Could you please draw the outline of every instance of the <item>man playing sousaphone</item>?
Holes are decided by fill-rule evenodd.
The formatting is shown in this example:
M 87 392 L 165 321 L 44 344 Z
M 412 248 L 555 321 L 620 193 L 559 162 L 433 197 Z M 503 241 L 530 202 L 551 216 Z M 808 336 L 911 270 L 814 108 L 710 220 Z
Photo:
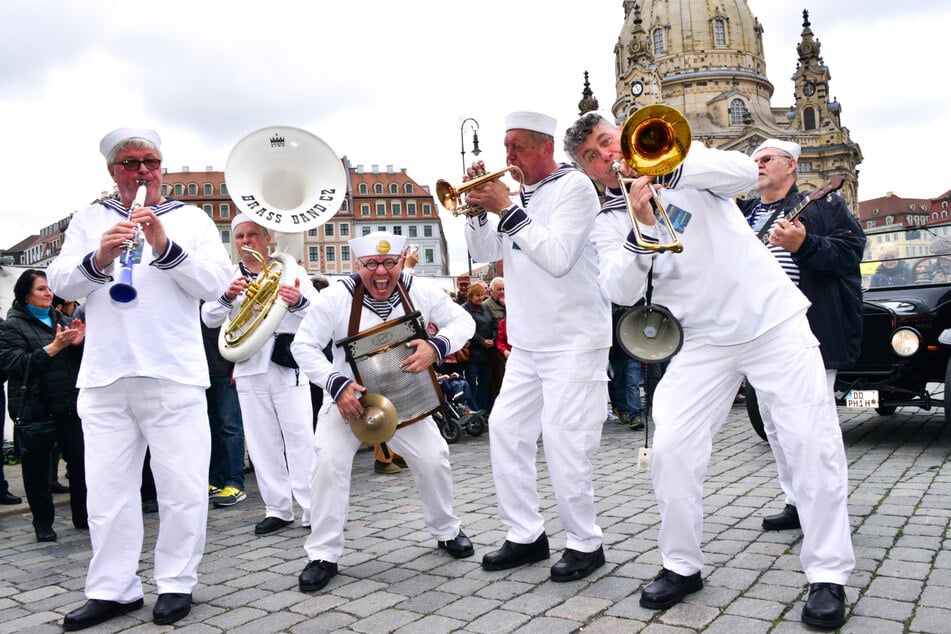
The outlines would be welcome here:
M 319 414 L 315 440 L 316 461 L 311 487 L 311 532 L 305 546 L 309 562 L 299 578 L 300 591 L 318 591 L 339 571 L 337 563 L 344 550 L 343 532 L 347 519 L 353 458 L 362 443 L 349 428 L 347 421 L 361 416 L 364 409 L 359 399 L 368 390 L 357 382 L 343 346 L 334 345 L 332 364 L 322 353 L 328 342 L 339 342 L 355 334 L 418 311 L 425 322 L 439 324 L 439 333 L 430 339 L 417 338 L 403 344 L 414 350 L 392 372 L 422 373 L 464 344 L 472 336 L 475 326 L 469 315 L 432 281 L 403 272 L 405 238 L 385 232 L 375 232 L 349 241 L 358 272 L 321 292 L 299 328 L 292 347 L 293 355 L 310 380 L 324 389 L 331 402 L 325 402 Z M 474 549 L 452 508 L 452 481 L 448 447 L 429 415 L 412 424 L 402 424 L 387 442 L 406 460 L 420 494 L 426 526 L 440 547 L 456 558 L 472 556 Z

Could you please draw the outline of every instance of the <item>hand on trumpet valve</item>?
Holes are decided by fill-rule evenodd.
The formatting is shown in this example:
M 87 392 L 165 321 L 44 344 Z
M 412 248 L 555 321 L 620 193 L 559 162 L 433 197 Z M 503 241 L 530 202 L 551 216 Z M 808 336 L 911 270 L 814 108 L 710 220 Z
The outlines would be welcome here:
M 463 180 L 466 181 L 473 179 L 486 174 L 485 166 L 484 162 L 480 160 L 473 163 L 466 171 L 466 175 Z

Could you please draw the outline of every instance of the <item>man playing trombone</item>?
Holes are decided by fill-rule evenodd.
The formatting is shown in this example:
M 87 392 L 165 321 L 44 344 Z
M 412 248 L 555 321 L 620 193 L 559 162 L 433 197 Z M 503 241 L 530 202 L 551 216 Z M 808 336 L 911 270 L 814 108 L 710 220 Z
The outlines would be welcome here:
M 658 252 L 653 243 L 659 228 L 651 204 L 655 196 L 651 178 L 644 176 L 632 181 L 627 210 L 617 171 L 631 177 L 634 154 L 622 155 L 622 134 L 615 125 L 592 112 L 579 119 L 566 133 L 565 148 L 587 174 L 607 187 L 605 206 L 592 233 L 600 261 L 599 285 L 612 302 L 623 305 L 643 296 L 651 278 L 653 299 L 667 307 L 683 326 L 684 340 L 655 391 L 652 416 L 656 426 L 650 470 L 662 520 L 658 543 L 663 562 L 661 573 L 643 589 L 639 604 L 650 609 L 667 609 L 702 588 L 703 483 L 715 434 L 725 420 L 744 376 L 748 377 L 773 414 L 778 444 L 789 457 L 804 535 L 800 559 L 811 587 L 801 618 L 813 626 L 835 628 L 845 623 L 843 587 L 854 565 L 848 516 L 846 459 L 834 403 L 830 399 L 818 344 L 805 317 L 809 304 L 748 227 L 732 198 L 753 188 L 757 181 L 757 165 L 743 153 L 713 150 L 685 139 L 688 149 L 662 181 L 660 202 L 671 206 L 683 252 Z M 633 218 L 644 225 L 644 240 L 633 229 Z M 639 140 L 628 140 L 627 147 L 637 147 Z M 668 149 L 676 155 L 677 144 Z

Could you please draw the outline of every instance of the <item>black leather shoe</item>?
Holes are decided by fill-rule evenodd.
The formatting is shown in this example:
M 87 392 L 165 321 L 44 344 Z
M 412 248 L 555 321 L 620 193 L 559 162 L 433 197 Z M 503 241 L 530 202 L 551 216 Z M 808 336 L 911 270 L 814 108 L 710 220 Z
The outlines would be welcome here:
M 782 512 L 774 515 L 768 516 L 763 519 L 763 529 L 767 531 L 771 531 L 793 529 L 800 529 L 801 527 L 797 509 L 795 506 L 787 504 Z
M 285 520 L 275 517 L 265 517 L 264 519 L 255 525 L 255 534 L 262 535 L 272 533 L 286 527 L 293 522 L 289 520 Z
M 562 558 L 551 568 L 551 581 L 556 582 L 564 582 L 582 579 L 590 574 L 605 564 L 603 549 L 600 545 L 597 550 L 587 553 L 567 548 Z
M 153 609 L 153 622 L 160 625 L 171 624 L 183 618 L 189 614 L 192 604 L 192 595 L 189 593 L 163 593 L 158 595 L 158 599 Z
M 822 628 L 833 629 L 841 627 L 845 622 L 845 594 L 843 585 L 829 583 L 812 583 L 810 587 L 809 596 L 803 608 L 801 620 L 808 625 Z
M 14 495 L 8 491 L 3 491 L 0 495 L 0 504 L 5 505 L 18 505 L 22 503 L 21 497 Z
M 489 553 L 483 556 L 482 568 L 486 570 L 504 570 L 530 563 L 541 561 L 550 557 L 547 535 L 543 534 L 533 542 L 528 544 L 520 544 L 506 540 L 500 549 Z
M 457 559 L 472 556 L 474 552 L 473 544 L 463 531 L 460 529 L 456 537 L 451 540 L 445 541 L 437 541 L 438 547 L 447 551 L 453 557 Z
M 51 486 L 51 493 L 58 494 L 62 494 L 69 493 L 69 488 L 58 481 L 54 481 Z
M 42 527 L 35 529 L 35 534 L 37 542 L 53 542 L 57 541 L 57 535 L 52 527 Z
M 642 592 L 639 602 L 642 607 L 653 609 L 666 609 L 682 601 L 687 595 L 701 590 L 703 586 L 700 572 L 687 576 L 683 576 L 664 568 Z
M 104 622 L 117 616 L 139 609 L 145 604 L 141 598 L 129 603 L 122 603 L 114 601 L 90 599 L 81 607 L 72 611 L 65 616 L 63 626 L 66 631 L 74 631 L 87 628 Z
M 309 562 L 299 577 L 299 589 L 303 592 L 312 592 L 317 591 L 325 587 L 329 582 L 332 577 L 336 575 L 338 571 L 338 567 L 337 563 L 320 560 L 314 560 Z

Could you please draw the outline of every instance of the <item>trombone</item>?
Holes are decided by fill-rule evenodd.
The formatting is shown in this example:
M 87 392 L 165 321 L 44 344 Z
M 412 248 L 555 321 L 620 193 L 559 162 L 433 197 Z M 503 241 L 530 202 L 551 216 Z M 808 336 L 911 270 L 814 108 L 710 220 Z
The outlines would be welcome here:
M 455 216 L 460 216 L 464 215 L 470 217 L 479 215 L 485 210 L 481 207 L 465 204 L 460 205 L 462 195 L 469 190 L 476 188 L 490 181 L 500 178 L 508 172 L 512 172 L 512 177 L 519 182 L 518 189 L 508 191 L 509 197 L 520 193 L 524 186 L 524 176 L 522 171 L 518 166 L 512 165 L 500 170 L 486 174 L 465 182 L 455 188 L 446 180 L 440 179 L 436 185 L 436 193 L 443 206 Z
M 676 109 L 663 105 L 652 105 L 640 109 L 628 118 L 623 127 L 621 135 L 621 151 L 627 165 L 642 175 L 657 176 L 669 174 L 683 162 L 689 149 L 691 141 L 691 130 L 686 118 Z M 683 248 L 666 210 L 655 189 L 651 187 L 653 206 L 673 240 L 668 243 L 651 242 L 644 239 L 640 231 L 627 188 L 635 179 L 622 176 L 620 161 L 615 161 L 612 165 L 632 221 L 637 246 L 649 251 L 681 253 Z

